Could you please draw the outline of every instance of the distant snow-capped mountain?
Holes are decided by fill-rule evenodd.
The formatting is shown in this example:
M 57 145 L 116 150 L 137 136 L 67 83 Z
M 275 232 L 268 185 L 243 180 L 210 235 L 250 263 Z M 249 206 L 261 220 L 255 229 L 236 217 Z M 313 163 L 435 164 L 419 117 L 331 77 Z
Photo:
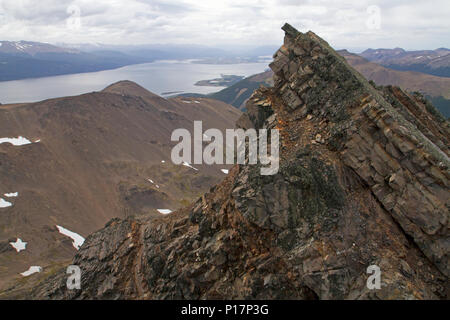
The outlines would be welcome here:
M 45 43 L 26 41 L 0 41 L 0 81 L 16 80 L 30 78 L 35 78 L 58 75 L 98 71 L 112 69 L 128 65 L 153 61 L 154 57 L 139 57 L 125 54 L 120 52 L 110 51 L 85 52 L 74 48 L 67 48 Z
M 76 54 L 81 52 L 73 48 L 64 48 L 45 43 L 26 41 L 0 41 L 0 53 L 11 54 L 22 54 L 20 55 L 26 54 L 32 56 L 34 56 L 39 53 L 67 53 Z

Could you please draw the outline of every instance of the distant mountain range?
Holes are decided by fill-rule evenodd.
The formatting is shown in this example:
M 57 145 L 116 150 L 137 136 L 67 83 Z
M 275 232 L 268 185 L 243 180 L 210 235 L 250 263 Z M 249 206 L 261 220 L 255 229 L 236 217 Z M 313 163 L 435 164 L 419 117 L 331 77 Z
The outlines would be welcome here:
M 258 62 L 267 60 L 276 48 L 272 46 L 250 47 L 223 49 L 199 45 L 173 45 L 169 44 L 135 45 L 74 44 L 67 44 L 63 43 L 56 45 L 26 41 L 0 41 L 0 81 L 16 80 L 77 73 L 90 72 L 119 68 L 128 65 L 151 62 L 158 60 L 172 60 L 197 59 L 196 63 L 218 64 Z M 442 48 L 434 50 L 407 51 L 400 48 L 393 49 L 367 49 L 359 55 L 367 60 L 394 70 L 405 71 L 414 71 L 442 77 L 450 77 L 450 49 Z
M 450 77 L 450 49 L 445 48 L 441 48 L 434 50 L 429 50 L 407 51 L 401 48 L 396 48 L 394 49 L 369 49 L 361 53 L 360 55 L 368 60 L 390 68 L 392 69 L 404 71 L 415 71 L 438 76 L 446 77 Z
M 132 64 L 142 63 L 154 61 L 153 57 L 132 56 L 120 52 L 103 50 L 89 53 L 69 48 L 63 48 L 43 43 L 23 41 L 14 42 L 6 41 L 0 41 L 0 81 L 16 80 L 28 78 L 35 78 L 76 73 L 91 72 L 112 69 Z
M 273 48 L 268 46 L 253 48 L 236 48 L 227 50 L 199 45 L 136 45 L 68 44 L 53 45 L 44 43 L 25 41 L 0 41 L 0 81 L 16 80 L 77 73 L 92 72 L 113 69 L 128 65 L 151 62 L 158 60 L 175 60 L 196 59 L 197 63 L 220 64 L 251 62 L 258 62 L 264 59 Z
M 372 80 L 379 85 L 394 85 L 399 86 L 408 91 L 420 91 L 433 97 L 442 96 L 447 99 L 450 99 L 450 78 L 435 76 L 419 72 L 409 71 L 400 71 L 392 69 L 370 61 L 363 57 L 349 52 L 345 50 L 342 50 L 337 52 L 345 58 L 353 67 L 365 76 L 368 80 Z
M 17 55 L 21 55 L 25 57 L 37 57 L 41 54 L 54 53 L 78 54 L 81 52 L 75 49 L 65 48 L 60 47 L 45 43 L 34 42 L 26 41 L 0 41 L 0 53 L 5 54 Z
M 151 54 L 159 58 L 172 59 L 205 58 L 238 58 L 266 56 L 271 56 L 278 46 L 260 46 L 256 47 L 250 46 L 218 48 L 195 44 L 155 44 L 133 45 L 114 45 L 97 43 L 93 44 L 76 44 L 58 43 L 57 46 L 70 49 L 75 49 L 86 52 L 107 51 L 116 51 L 138 56 Z

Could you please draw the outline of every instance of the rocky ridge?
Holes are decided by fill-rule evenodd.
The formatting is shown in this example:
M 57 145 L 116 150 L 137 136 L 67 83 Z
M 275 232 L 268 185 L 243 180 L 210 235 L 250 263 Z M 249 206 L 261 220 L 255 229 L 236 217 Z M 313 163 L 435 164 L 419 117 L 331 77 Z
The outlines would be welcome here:
M 65 270 L 55 275 L 33 291 L 31 297 L 45 299 L 442 299 L 448 296 L 449 210 L 449 123 L 438 119 L 428 111 L 425 100 L 394 87 L 378 89 L 372 86 L 325 42 L 312 32 L 300 33 L 289 25 L 284 25 L 285 40 L 270 66 L 274 73 L 274 87 L 257 89 L 247 104 L 247 112 L 237 123 L 242 128 L 278 128 L 281 136 L 280 171 L 274 176 L 260 176 L 259 166 L 242 165 L 234 167 L 226 179 L 192 205 L 164 218 L 113 220 L 102 230 L 89 236 L 73 261 L 83 272 L 81 290 L 67 290 Z M 381 289 L 371 290 L 366 287 L 367 269 L 372 264 L 381 268 Z

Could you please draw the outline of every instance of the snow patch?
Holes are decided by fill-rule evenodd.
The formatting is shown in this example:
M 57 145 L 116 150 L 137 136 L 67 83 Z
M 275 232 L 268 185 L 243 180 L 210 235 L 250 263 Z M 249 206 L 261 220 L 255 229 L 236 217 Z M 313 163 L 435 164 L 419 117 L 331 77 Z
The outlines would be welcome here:
M 225 169 L 221 169 L 221 170 L 224 174 L 228 174 L 229 172 L 229 170 Z
M 182 100 L 183 103 L 189 104 L 193 103 L 190 101 Z
M 20 238 L 17 238 L 16 242 L 10 242 L 10 245 L 18 252 L 19 252 L 26 249 L 27 242 L 23 242 Z
M 12 205 L 13 204 L 9 202 L 4 200 L 3 198 L 0 198 L 0 208 L 2 208 L 11 207 Z
M 38 266 L 31 266 L 27 271 L 20 273 L 22 276 L 26 277 L 32 275 L 32 274 L 42 272 L 42 267 Z
M 198 171 L 198 170 L 199 169 L 195 168 L 188 163 L 187 162 L 183 162 L 182 165 L 193 169 L 193 170 Z
M 197 101 L 193 101 L 195 102 L 193 103 L 200 104 L 200 102 L 196 100 Z
M 24 145 L 31 144 L 32 142 L 25 138 L 21 136 L 17 137 L 19 138 L 0 138 L 0 144 L 5 143 L 10 143 L 15 146 L 19 146 Z
M 152 179 L 147 179 L 149 182 L 155 185 L 155 187 L 159 189 L 161 187 L 155 183 Z
M 157 209 L 158 212 L 165 215 L 172 213 L 172 210 L 168 209 Z
M 76 233 L 68 230 L 63 227 L 56 225 L 56 228 L 57 226 L 59 232 L 64 235 L 71 238 L 73 241 L 73 245 L 78 251 L 83 244 L 85 240 L 83 237 Z
M 14 45 L 15 46 L 17 50 L 24 51 L 26 51 L 24 50 L 28 48 L 33 46 L 30 44 L 21 43 L 23 42 L 21 41 L 17 42 L 15 42 Z
M 10 198 L 13 197 L 18 197 L 19 193 L 17 192 L 13 193 L 6 193 L 3 195 Z

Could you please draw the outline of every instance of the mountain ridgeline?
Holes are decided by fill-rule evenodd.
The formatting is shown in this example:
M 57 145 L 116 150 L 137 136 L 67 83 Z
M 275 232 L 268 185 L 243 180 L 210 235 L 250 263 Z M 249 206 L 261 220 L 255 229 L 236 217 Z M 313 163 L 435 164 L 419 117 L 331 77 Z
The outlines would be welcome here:
M 235 165 L 223 182 L 218 184 L 192 204 L 167 216 L 154 219 L 143 216 L 111 220 L 105 228 L 89 236 L 71 263 L 80 266 L 82 273 L 81 290 L 67 290 L 65 269 L 57 272 L 33 289 L 30 297 L 43 299 L 447 299 L 449 244 L 449 124 L 429 112 L 423 100 L 396 87 L 374 87 L 323 40 L 313 33 L 301 33 L 286 23 L 284 43 L 276 53 L 270 66 L 274 73 L 274 87 L 256 89 L 246 104 L 246 112 L 237 123 L 241 128 L 278 128 L 281 138 L 279 173 L 272 176 L 260 176 L 260 165 Z M 376 265 L 381 271 L 381 289 L 371 290 L 367 285 L 368 267 Z
M 427 50 L 409 51 L 399 48 L 393 49 L 368 49 L 361 53 L 361 56 L 371 61 L 395 70 L 406 71 L 414 71 L 442 77 L 450 77 L 450 49 L 445 48 L 441 48 L 434 50 Z
M 13 42 L 5 41 L 0 41 L 0 81 L 16 80 L 30 78 L 36 78 L 69 74 L 91 72 L 118 68 L 123 66 L 154 61 L 154 57 L 141 57 L 128 55 L 120 52 L 110 51 L 100 51 L 88 53 L 73 49 L 62 48 L 48 44 L 24 41 Z

